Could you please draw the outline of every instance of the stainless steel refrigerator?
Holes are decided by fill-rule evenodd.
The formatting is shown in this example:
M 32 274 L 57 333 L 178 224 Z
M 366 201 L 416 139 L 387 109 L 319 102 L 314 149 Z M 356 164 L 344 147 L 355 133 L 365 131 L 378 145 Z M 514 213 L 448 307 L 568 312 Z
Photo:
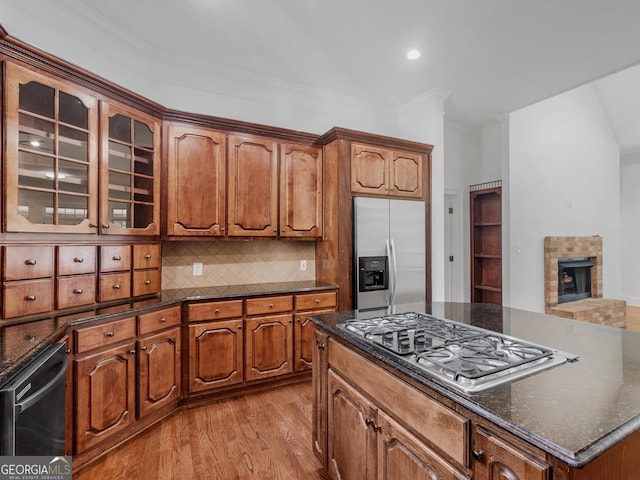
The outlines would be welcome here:
M 377 308 L 387 306 L 393 312 L 395 305 L 413 303 L 424 304 L 426 297 L 426 278 L 425 203 L 418 201 L 357 197 L 353 198 L 354 268 L 354 308 L 361 309 Z

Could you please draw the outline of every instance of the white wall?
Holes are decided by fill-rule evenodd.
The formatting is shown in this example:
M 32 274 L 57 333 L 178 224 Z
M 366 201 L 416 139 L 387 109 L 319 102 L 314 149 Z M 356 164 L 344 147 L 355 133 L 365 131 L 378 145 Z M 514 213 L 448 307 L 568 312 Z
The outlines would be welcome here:
M 620 271 L 620 185 L 619 148 L 601 106 L 594 87 L 590 84 L 514 112 L 509 115 L 509 165 L 510 211 L 508 221 L 510 248 L 509 278 L 502 281 L 509 281 L 511 294 L 508 306 L 535 311 L 544 311 L 543 240 L 544 236 L 580 236 L 599 235 L 603 237 L 603 288 L 605 297 L 621 298 Z
M 621 255 L 624 260 L 621 267 L 622 298 L 626 300 L 629 305 L 640 306 L 640 250 L 638 242 L 640 235 L 640 187 L 640 153 L 625 154 L 621 158 L 620 178 L 621 182 Z

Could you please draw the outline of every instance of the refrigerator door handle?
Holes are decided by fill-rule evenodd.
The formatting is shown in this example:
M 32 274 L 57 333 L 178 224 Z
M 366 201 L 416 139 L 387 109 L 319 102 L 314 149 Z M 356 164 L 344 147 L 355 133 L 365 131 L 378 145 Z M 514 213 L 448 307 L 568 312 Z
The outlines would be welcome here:
M 391 305 L 393 298 L 393 293 L 395 277 L 392 277 L 392 275 L 389 275 L 389 286 L 386 292 L 386 299 L 387 305 Z M 387 257 L 389 262 L 392 262 L 392 254 L 390 240 L 388 237 L 386 240 L 386 251 Z
M 397 266 L 395 246 L 393 238 L 390 238 L 390 245 L 392 269 L 392 281 L 390 282 L 391 286 L 390 291 L 391 291 L 390 296 L 390 304 L 393 304 L 395 300 L 397 273 Z

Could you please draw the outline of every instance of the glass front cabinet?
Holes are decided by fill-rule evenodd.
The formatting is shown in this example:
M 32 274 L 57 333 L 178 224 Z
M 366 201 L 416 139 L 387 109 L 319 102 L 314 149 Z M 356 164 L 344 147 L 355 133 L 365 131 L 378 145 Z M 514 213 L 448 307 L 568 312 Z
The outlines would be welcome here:
M 5 109 L 6 142 L 4 195 L 5 199 L 4 232 L 121 234 L 159 235 L 160 122 L 151 116 L 117 103 L 102 101 L 85 90 L 47 75 L 6 62 Z
M 6 136 L 5 174 L 5 232 L 98 233 L 98 102 L 96 98 L 68 84 L 6 62 L 5 114 Z
M 101 233 L 108 234 L 118 233 L 150 235 L 158 235 L 160 231 L 159 206 L 160 188 L 159 174 L 160 170 L 160 138 L 161 124 L 157 119 L 122 105 L 103 102 L 101 106 L 101 136 L 102 140 L 101 167 L 101 198 L 100 205 Z

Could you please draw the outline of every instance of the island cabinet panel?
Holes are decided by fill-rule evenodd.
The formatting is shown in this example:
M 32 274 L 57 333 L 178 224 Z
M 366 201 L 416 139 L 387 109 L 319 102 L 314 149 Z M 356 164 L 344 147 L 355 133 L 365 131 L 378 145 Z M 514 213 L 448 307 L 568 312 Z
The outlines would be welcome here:
M 181 346 L 180 328 L 173 328 L 169 330 L 146 336 L 138 340 L 137 348 L 138 354 L 138 419 L 169 404 L 176 403 L 180 397 L 181 391 Z
M 447 407 L 406 383 L 397 377 L 369 361 L 357 353 L 330 338 L 329 343 L 329 368 L 340 372 L 351 384 L 369 397 L 375 400 L 377 406 L 392 414 L 405 425 L 411 425 L 412 430 L 437 450 L 456 462 L 462 467 L 469 467 L 470 420 Z
M 280 193 L 279 197 L 280 205 L 280 237 L 290 237 L 321 238 L 323 226 L 323 169 L 322 148 L 292 144 L 281 144 L 280 149 Z
M 477 427 L 474 432 L 473 441 L 473 449 L 474 461 L 473 466 L 474 480 L 549 480 L 551 476 L 551 467 L 542 460 L 515 448 L 499 438 Z
M 235 319 L 214 321 L 189 325 L 189 392 L 196 392 L 243 383 L 243 337 L 242 333 L 243 325 L 243 319 Z
M 135 343 L 116 346 L 98 354 L 74 360 L 76 406 L 75 413 L 75 454 L 79 453 L 97 444 L 135 423 L 136 391 L 135 366 Z
M 383 412 L 378 412 L 377 423 L 380 433 L 380 437 L 377 443 L 377 468 L 379 480 L 409 479 L 414 480 L 468 480 L 467 476 L 454 468 L 400 424 Z
M 277 237 L 278 231 L 278 145 L 276 141 L 261 137 L 246 135 L 229 135 L 228 140 L 228 209 L 228 236 L 244 236 Z
M 293 372 L 293 313 L 245 318 L 245 345 L 246 349 L 245 366 L 245 376 L 247 381 L 262 379 Z
M 224 236 L 226 220 L 226 134 L 209 129 L 189 126 L 170 125 L 167 130 L 168 141 L 167 164 L 167 221 L 166 230 L 168 236 Z
M 375 422 L 377 414 L 376 407 L 330 369 L 328 379 L 328 454 L 329 462 L 328 469 L 330 478 L 334 480 L 350 479 L 377 480 L 376 467 L 377 434 L 379 427 Z
M 327 361 L 327 355 L 328 335 L 318 329 L 313 329 L 313 363 L 316 367 L 312 369 L 313 410 L 312 441 L 312 448 L 316 456 L 326 469 L 328 465 L 327 454 L 327 399 L 328 391 L 327 384 L 328 380 Z

